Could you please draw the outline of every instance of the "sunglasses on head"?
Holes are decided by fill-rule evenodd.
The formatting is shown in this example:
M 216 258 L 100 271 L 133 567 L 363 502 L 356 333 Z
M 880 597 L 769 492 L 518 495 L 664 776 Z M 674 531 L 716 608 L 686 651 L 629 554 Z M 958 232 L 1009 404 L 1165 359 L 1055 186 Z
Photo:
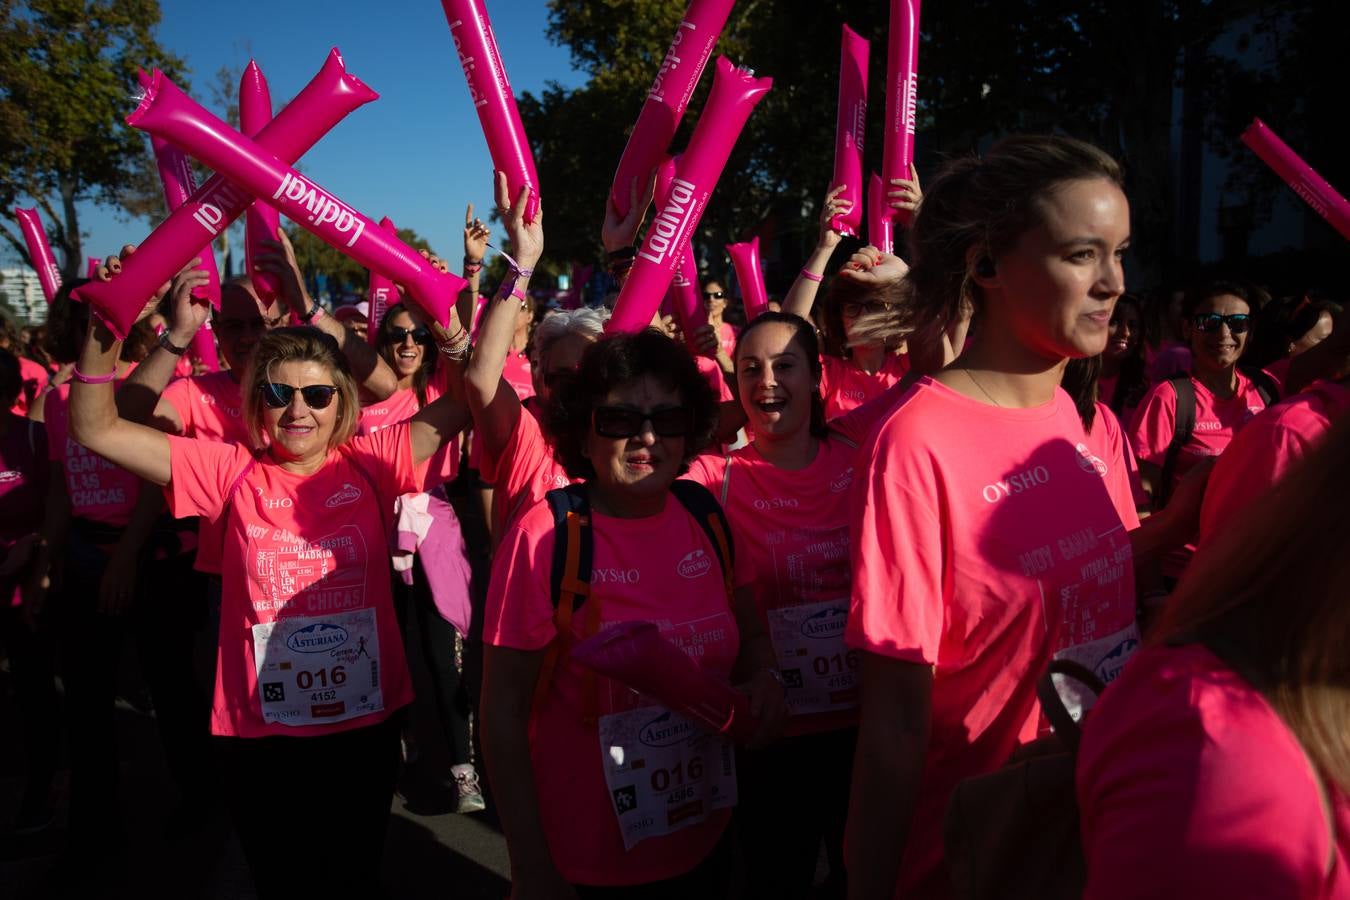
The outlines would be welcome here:
M 1223 325 L 1227 325 L 1231 334 L 1238 335 L 1246 333 L 1250 326 L 1250 316 L 1246 314 L 1236 314 L 1224 315 L 1216 313 L 1201 313 L 1193 316 L 1193 324 L 1196 329 L 1202 332 L 1218 332 Z
M 387 329 L 385 335 L 385 342 L 391 344 L 403 344 L 410 335 L 416 343 L 428 343 L 432 340 L 429 328 L 423 324 L 410 329 L 394 326 Z
M 596 434 L 602 437 L 628 439 L 640 434 L 645 422 L 650 422 L 653 433 L 661 437 L 678 437 L 687 435 L 692 428 L 692 415 L 686 407 L 675 407 L 646 411 L 623 407 L 599 406 L 593 410 L 593 423 Z
M 302 387 L 270 382 L 265 382 L 259 386 L 265 403 L 271 409 L 281 409 L 289 406 L 298 389 L 306 406 L 313 410 L 320 410 L 329 406 L 338 388 L 332 385 L 310 385 Z
M 726 296 L 724 291 L 707 291 L 703 291 L 703 296 L 708 299 L 722 299 Z

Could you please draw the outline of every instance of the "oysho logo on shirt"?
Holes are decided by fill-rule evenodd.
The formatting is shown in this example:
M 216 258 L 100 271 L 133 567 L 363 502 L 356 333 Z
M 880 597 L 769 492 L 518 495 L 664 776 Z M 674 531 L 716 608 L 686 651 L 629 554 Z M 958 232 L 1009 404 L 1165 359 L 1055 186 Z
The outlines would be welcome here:
M 1042 465 L 1027 470 L 1010 476 L 1005 480 L 1001 480 L 985 486 L 982 490 L 982 497 L 988 503 L 993 504 L 1004 498 L 1024 492 L 1049 483 L 1050 479 L 1049 469 Z
M 1200 420 L 1195 423 L 1194 430 L 1202 432 L 1217 432 L 1224 429 L 1224 425 L 1220 422 L 1216 420 Z
M 712 563 L 704 550 L 700 549 L 689 552 L 682 558 L 677 567 L 678 574 L 687 579 L 693 579 L 703 576 L 710 570 Z
M 1080 468 L 1085 472 L 1094 473 L 1105 478 L 1109 471 L 1107 465 L 1099 457 L 1095 456 L 1085 444 L 1077 443 L 1076 448 L 1078 455 L 1077 460 Z
M 292 498 L 287 497 L 277 498 L 270 498 L 264 495 L 264 490 L 260 487 L 255 487 L 255 491 L 262 509 L 287 509 L 292 508 L 294 504 Z
M 325 502 L 325 506 L 330 509 L 349 504 L 354 502 L 360 499 L 362 495 L 360 489 L 345 481 L 342 488 L 330 496 Z
M 776 509 L 794 509 L 799 507 L 799 501 L 795 498 L 769 498 L 767 499 L 756 499 L 753 503 L 754 508 L 759 511 L 764 511 Z
M 635 584 L 640 581 L 641 574 L 638 568 L 597 568 L 592 571 L 592 583 Z

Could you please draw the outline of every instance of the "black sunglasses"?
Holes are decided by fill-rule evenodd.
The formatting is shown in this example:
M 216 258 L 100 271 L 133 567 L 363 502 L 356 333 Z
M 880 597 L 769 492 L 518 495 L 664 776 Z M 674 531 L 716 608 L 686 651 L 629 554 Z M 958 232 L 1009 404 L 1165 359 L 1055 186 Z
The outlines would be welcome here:
M 692 429 L 692 414 L 686 407 L 675 407 L 646 411 L 623 407 L 599 406 L 593 410 L 593 423 L 596 434 L 602 437 L 618 439 L 632 438 L 640 434 L 645 422 L 650 422 L 654 434 L 663 437 L 678 437 L 687 435 Z
M 1225 323 L 1232 335 L 1239 335 L 1246 333 L 1250 326 L 1250 316 L 1246 314 L 1236 314 L 1224 315 L 1216 313 L 1201 313 L 1193 316 L 1193 324 L 1196 329 L 1202 332 L 1218 332 Z
M 273 383 L 269 381 L 259 385 L 266 406 L 273 409 L 281 409 L 289 406 L 298 389 L 306 406 L 313 410 L 320 410 L 329 406 L 338 388 L 332 385 L 310 385 L 298 388 L 288 384 Z
M 726 296 L 724 291 L 703 291 L 703 296 L 708 299 L 722 299 Z
M 385 342 L 389 344 L 403 344 L 410 335 L 416 343 L 431 343 L 431 333 L 428 327 L 424 325 L 419 325 L 411 329 L 394 326 L 387 329 L 385 333 Z

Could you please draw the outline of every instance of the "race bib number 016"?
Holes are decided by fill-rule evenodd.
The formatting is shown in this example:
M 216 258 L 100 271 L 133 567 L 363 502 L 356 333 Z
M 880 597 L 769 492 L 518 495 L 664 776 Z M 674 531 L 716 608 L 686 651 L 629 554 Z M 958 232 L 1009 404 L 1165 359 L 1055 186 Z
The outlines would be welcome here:
M 286 617 L 252 627 L 261 711 L 266 723 L 294 726 L 334 723 L 383 710 L 379 665 L 379 648 L 375 609 L 364 609 L 321 617 Z
M 847 598 L 768 610 L 770 634 L 784 683 L 787 704 L 791 715 L 802 715 L 846 710 L 857 706 L 859 700 L 860 654 L 845 645 L 844 634 L 849 602 Z
M 603 716 L 598 724 L 605 777 L 626 850 L 648 838 L 665 835 L 706 820 L 713 811 L 734 806 L 738 798 L 734 754 L 730 739 L 703 731 L 684 718 L 661 707 L 652 706 Z

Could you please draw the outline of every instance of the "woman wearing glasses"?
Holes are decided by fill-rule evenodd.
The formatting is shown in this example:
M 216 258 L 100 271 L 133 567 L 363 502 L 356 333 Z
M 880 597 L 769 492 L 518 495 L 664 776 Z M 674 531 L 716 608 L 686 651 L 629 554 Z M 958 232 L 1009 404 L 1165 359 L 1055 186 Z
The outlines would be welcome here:
M 709 280 L 703 284 L 702 295 L 707 321 L 717 336 L 719 345 L 723 353 L 730 357 L 734 356 L 734 351 L 739 332 L 737 328 L 723 319 L 727 305 L 727 295 L 724 285 L 716 280 Z
M 420 488 L 415 471 L 466 423 L 466 413 L 452 390 L 405 423 L 355 437 L 360 415 L 356 379 L 336 340 L 312 327 L 281 328 L 262 336 L 242 377 L 242 416 L 252 446 L 172 436 L 119 417 L 110 380 L 119 343 L 103 324 L 93 321 L 80 357 L 71 393 L 71 436 L 91 450 L 166 490 L 172 513 L 224 521 L 223 594 L 211 731 L 221 738 L 222 769 L 238 832 L 262 896 L 376 889 L 380 855 L 398 761 L 399 710 L 411 700 L 412 688 L 390 596 L 387 555 L 390 511 L 398 495 Z M 432 330 L 451 352 L 467 348 L 467 335 L 453 315 L 449 333 Z
M 730 748 L 722 737 L 706 735 L 620 684 L 587 672 L 562 655 L 542 674 L 548 649 L 558 635 L 553 594 L 556 531 L 553 509 L 544 503 L 533 506 L 506 531 L 494 563 L 485 627 L 484 750 L 511 857 L 514 897 L 613 896 L 695 897 L 724 895 L 731 870 L 725 832 L 734 782 Z M 734 552 L 733 572 L 722 572 L 723 554 L 683 503 L 673 498 L 670 485 L 712 438 L 717 409 L 711 390 L 686 351 L 656 330 L 603 338 L 585 351 L 576 377 L 555 391 L 547 415 L 559 458 L 573 478 L 584 478 L 592 554 L 584 613 L 570 618 L 571 639 L 582 639 L 606 624 L 638 619 L 655 622 L 707 672 L 750 685 L 752 711 L 762 717 L 760 737 L 771 737 L 785 711 L 772 649 L 754 610 L 747 554 Z
M 1130 438 L 1138 457 L 1142 478 L 1156 509 L 1165 505 L 1179 480 L 1204 459 L 1220 455 L 1240 429 L 1272 399 L 1274 382 L 1265 372 L 1244 373 L 1238 366 L 1250 339 L 1255 310 L 1265 298 L 1256 287 L 1234 282 L 1220 281 L 1206 284 L 1188 293 L 1182 305 L 1182 328 L 1192 353 L 1191 373 L 1158 383 L 1145 395 L 1130 427 Z M 1185 381 L 1194 395 L 1194 426 L 1184 444 L 1172 450 L 1178 422 L 1178 381 Z M 1163 560 L 1163 575 L 1171 580 L 1180 577 L 1194 550 L 1180 547 Z

